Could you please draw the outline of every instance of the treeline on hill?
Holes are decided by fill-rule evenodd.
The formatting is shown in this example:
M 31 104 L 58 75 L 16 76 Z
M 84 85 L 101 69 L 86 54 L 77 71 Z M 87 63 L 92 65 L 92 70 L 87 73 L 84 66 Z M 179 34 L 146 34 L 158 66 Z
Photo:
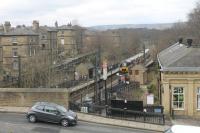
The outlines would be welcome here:
M 200 3 L 197 3 L 195 8 L 188 15 L 188 21 L 186 22 L 178 22 L 174 24 L 171 28 L 162 30 L 154 29 L 139 28 L 137 29 L 121 29 L 102 31 L 94 31 L 89 33 L 90 35 L 85 38 L 84 43 L 83 51 L 88 51 L 97 49 L 100 45 L 102 53 L 102 59 L 107 59 L 110 63 L 114 63 L 131 56 L 142 50 L 144 43 L 146 47 L 151 49 L 152 56 L 156 59 L 156 54 L 162 50 L 177 42 L 180 37 L 184 38 L 184 43 L 186 43 L 186 39 L 188 38 L 192 38 L 194 43 L 196 44 L 200 44 L 200 38 L 199 40 L 200 32 Z

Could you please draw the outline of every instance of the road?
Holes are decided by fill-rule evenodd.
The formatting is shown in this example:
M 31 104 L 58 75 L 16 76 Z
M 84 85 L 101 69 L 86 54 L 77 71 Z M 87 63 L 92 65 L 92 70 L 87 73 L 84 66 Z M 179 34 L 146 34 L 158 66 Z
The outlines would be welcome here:
M 25 115 L 24 114 L 6 113 L 0 113 L 0 133 L 157 133 L 155 132 L 142 130 L 136 129 L 126 128 L 113 126 L 107 125 L 98 124 L 85 122 L 79 121 L 78 125 L 70 127 L 64 128 L 66 127 L 61 127 L 60 125 L 56 124 L 44 123 L 40 122 L 36 123 L 30 123 L 25 119 Z

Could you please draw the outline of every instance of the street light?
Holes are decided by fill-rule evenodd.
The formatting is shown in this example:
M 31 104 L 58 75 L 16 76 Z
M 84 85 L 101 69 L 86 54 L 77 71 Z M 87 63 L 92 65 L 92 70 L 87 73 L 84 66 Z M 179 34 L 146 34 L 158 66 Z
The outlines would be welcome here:
M 100 80 L 101 72 L 101 68 L 97 68 L 98 77 L 97 75 L 98 90 L 96 91 L 98 91 L 97 94 L 98 99 L 99 101 L 99 105 L 101 105 L 101 93 Z
M 103 79 L 105 83 L 105 105 L 107 105 L 107 89 L 106 84 L 107 86 L 106 82 L 107 78 L 107 61 L 104 61 L 103 64 Z

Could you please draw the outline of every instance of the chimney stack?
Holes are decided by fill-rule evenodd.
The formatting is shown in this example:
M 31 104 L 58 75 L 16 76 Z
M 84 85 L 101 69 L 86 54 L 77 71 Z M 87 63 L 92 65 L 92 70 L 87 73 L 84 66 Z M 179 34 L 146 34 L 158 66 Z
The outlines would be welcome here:
M 39 21 L 34 20 L 32 24 L 33 28 L 33 30 L 36 30 L 36 32 L 39 28 Z
M 21 28 L 21 25 L 17 25 L 16 28 Z
M 191 39 L 187 39 L 187 43 L 188 47 L 192 46 L 192 44 L 193 40 Z
M 70 27 L 72 26 L 71 21 L 66 25 Z
M 9 31 L 11 27 L 11 25 L 9 21 L 5 21 L 4 26 L 4 31 L 5 33 L 9 32 Z
M 183 38 L 181 36 L 178 41 L 179 44 L 182 44 L 183 40 Z

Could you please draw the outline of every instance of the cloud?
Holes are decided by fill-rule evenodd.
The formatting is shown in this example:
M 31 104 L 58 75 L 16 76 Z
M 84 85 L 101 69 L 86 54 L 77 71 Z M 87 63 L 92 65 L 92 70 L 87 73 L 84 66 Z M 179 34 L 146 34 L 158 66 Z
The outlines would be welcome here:
M 80 0 L 39 0 L 41 1 L 33 0 L 0 0 L 0 22 L 7 20 L 11 21 L 15 25 L 24 23 L 30 25 L 33 19 L 39 20 L 42 25 L 53 25 L 56 20 L 61 24 L 65 24 L 71 20 L 78 20 L 79 23 L 85 26 L 97 25 L 106 24 L 115 24 L 134 23 L 132 24 L 141 23 L 158 23 L 175 22 L 180 20 L 184 21 L 187 19 L 187 15 L 195 6 L 196 0 L 142 0 Z

